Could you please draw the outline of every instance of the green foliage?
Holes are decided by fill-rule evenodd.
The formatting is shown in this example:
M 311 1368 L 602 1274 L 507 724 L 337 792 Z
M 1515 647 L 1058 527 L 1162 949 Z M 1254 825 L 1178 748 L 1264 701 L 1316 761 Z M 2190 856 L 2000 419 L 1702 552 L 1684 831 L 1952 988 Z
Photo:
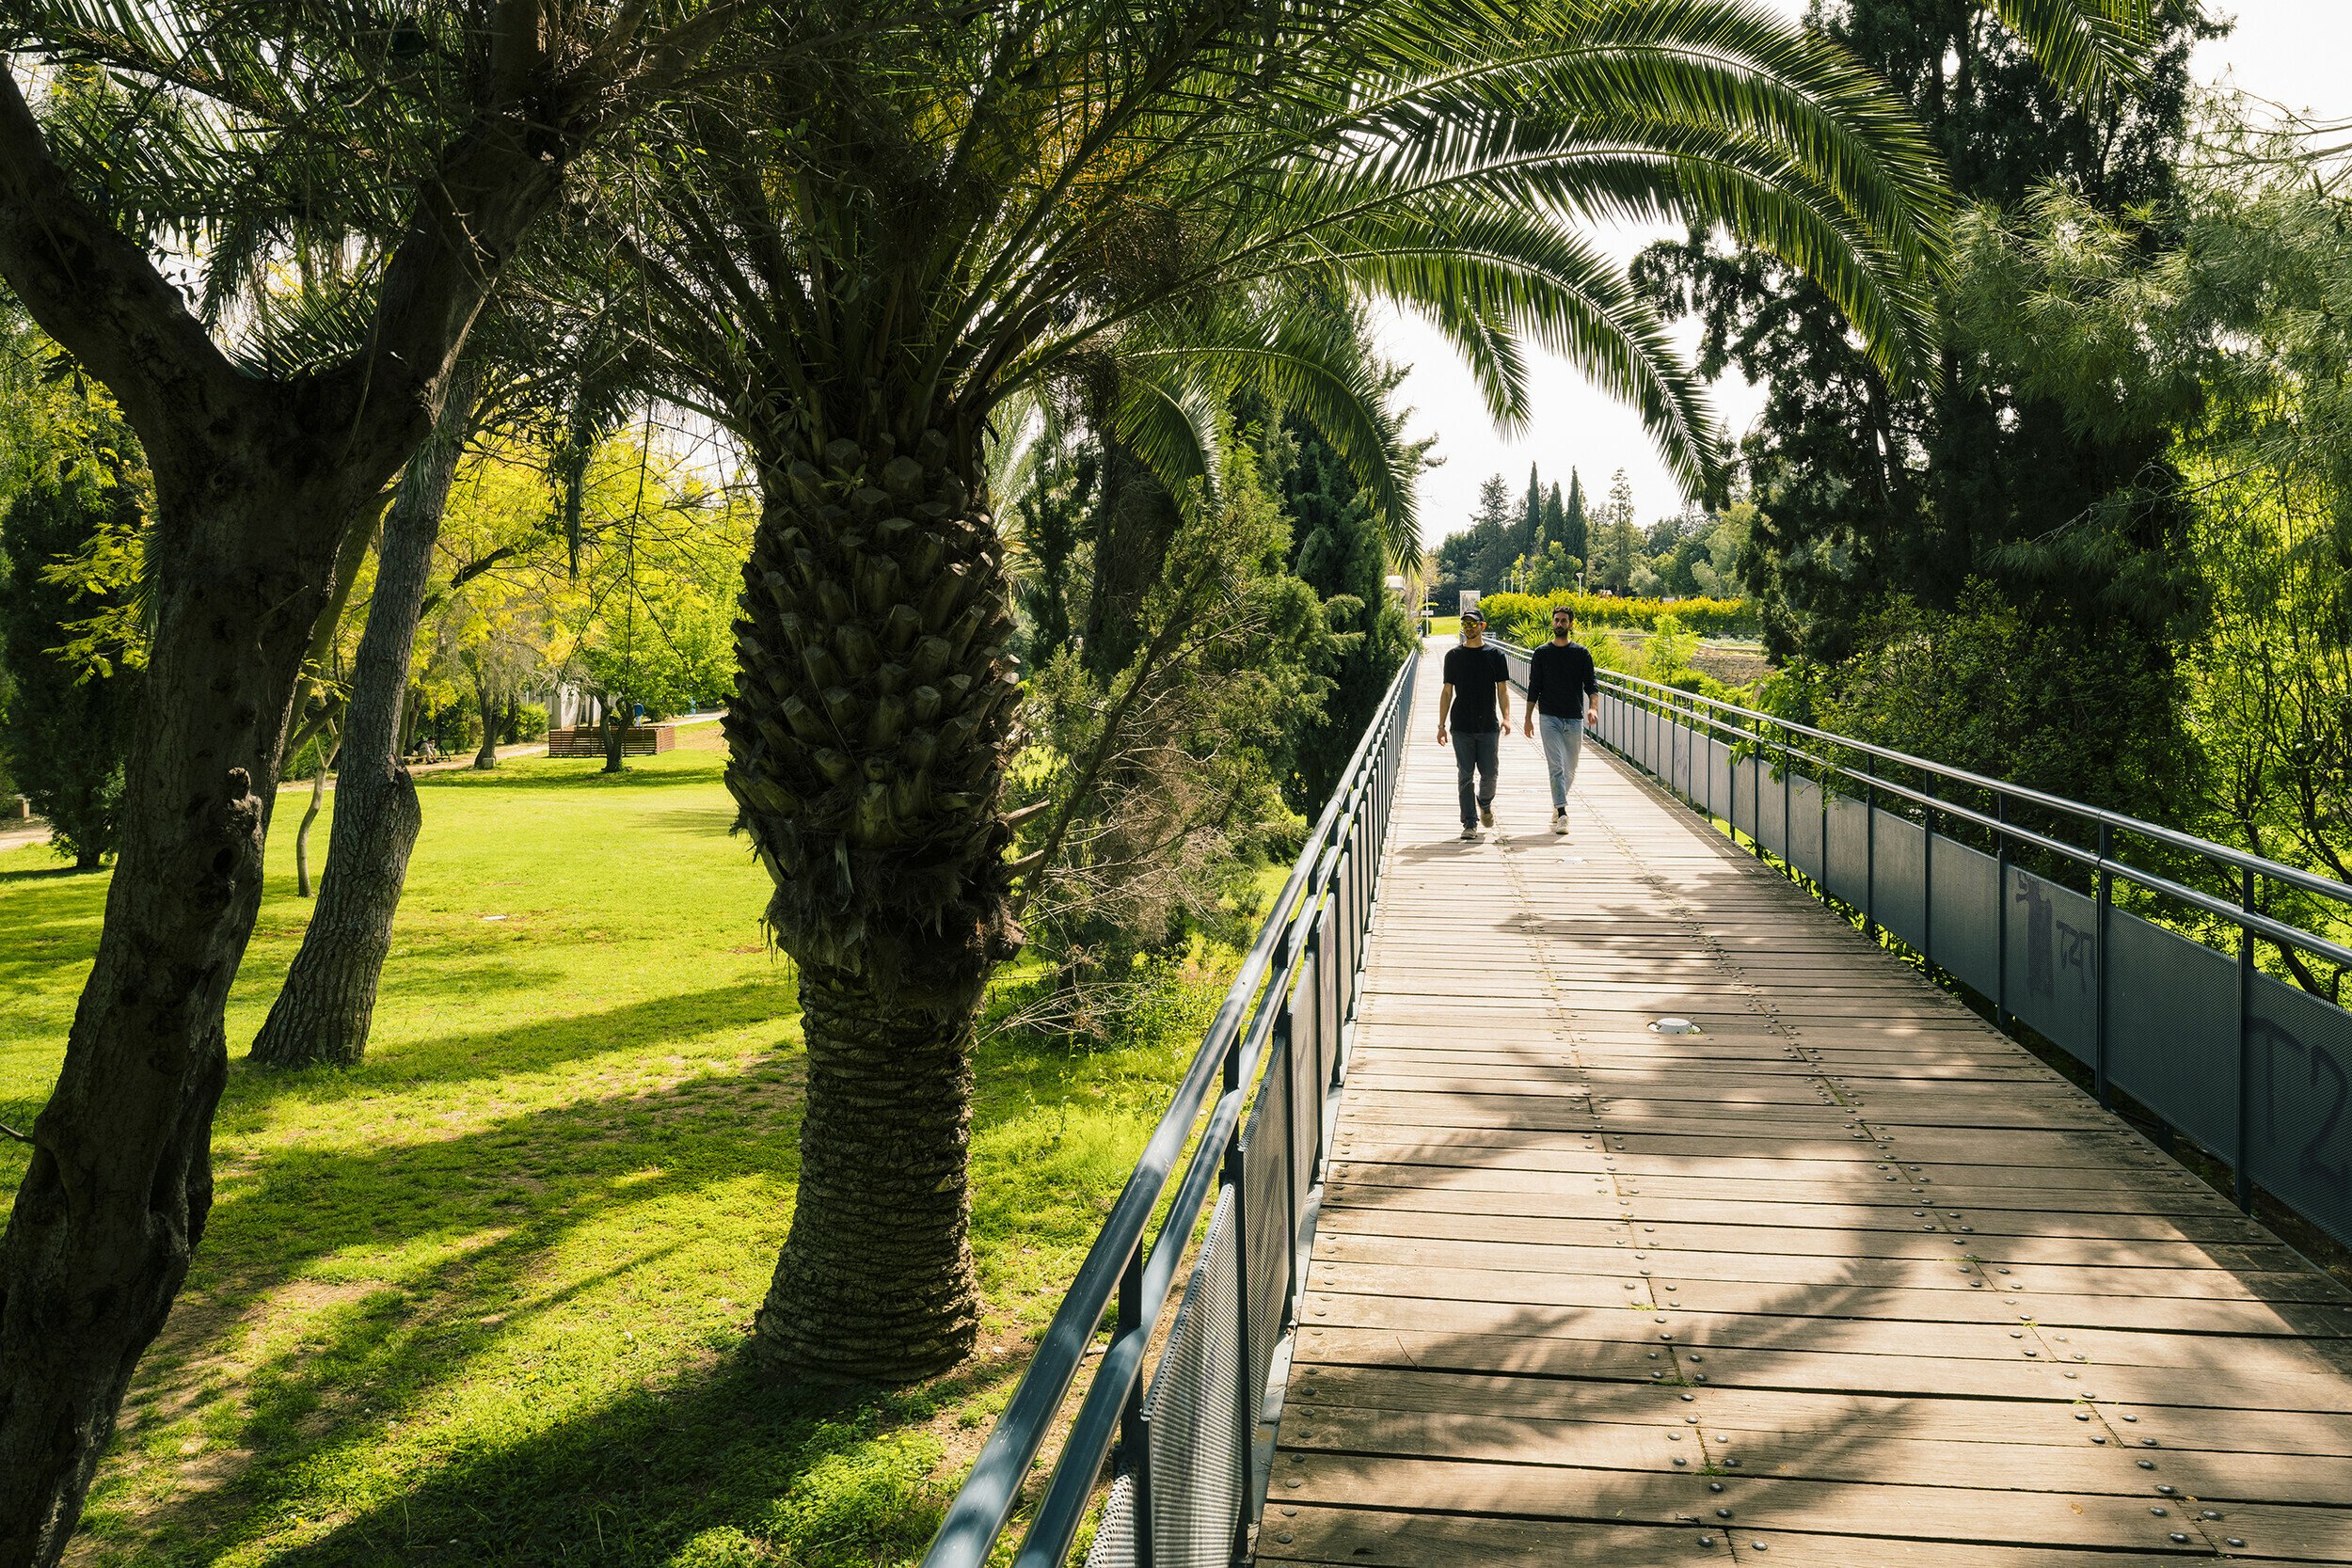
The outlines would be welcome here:
M 1289 521 L 1258 476 L 1257 458 L 1244 447 L 1230 454 L 1220 502 L 1213 512 L 1184 508 L 1160 579 L 1143 600 L 1128 661 L 1105 681 L 1069 648 L 1032 673 L 1023 706 L 1029 744 L 1013 769 L 1011 804 L 1045 806 L 1022 847 L 1041 855 L 1026 916 L 1033 945 L 1074 983 L 1128 985 L 1146 958 L 1184 947 L 1200 931 L 1218 933 L 1268 845 L 1295 832 L 1283 792 L 1297 777 L 1345 650 L 1333 623 L 1361 613 L 1362 605 L 1346 595 L 1327 603 L 1289 568 Z
M 1862 654 L 1834 666 L 1796 664 L 1771 688 L 1780 710 L 1819 727 L 2064 797 L 2159 821 L 2179 820 L 2201 773 L 2201 756 L 2179 725 L 2148 718 L 2184 711 L 2190 696 L 2185 677 L 2165 649 L 2148 649 L 2137 664 L 2118 658 L 2135 644 L 2102 644 L 2095 629 L 2021 611 L 1992 584 L 1977 583 L 1947 612 L 1898 601 L 1868 626 Z
M 0 522 L 0 548 L 8 566 L 0 584 L 0 657 L 9 673 L 9 692 L 0 732 L 10 776 L 80 869 L 94 869 L 115 848 L 124 787 L 124 768 L 137 700 L 137 673 L 101 657 L 76 667 L 68 647 L 81 629 L 118 614 L 134 598 L 130 588 L 107 584 L 80 567 L 94 538 L 135 536 L 140 527 L 139 499 L 133 487 L 85 471 L 79 477 L 34 481 L 19 492 Z
M 1164 996 L 1086 1053 L 1043 1032 L 991 1026 L 976 1056 L 974 1244 L 985 1290 L 987 1349 L 956 1378 L 888 1397 L 780 1387 L 739 1354 L 742 1325 L 765 1291 L 796 1192 L 803 1069 L 793 975 L 755 923 L 766 877 L 732 838 L 716 725 L 684 731 L 681 747 L 609 779 L 590 761 L 512 760 L 497 772 L 420 775 L 430 829 L 417 845 L 366 1064 L 340 1074 L 294 1080 L 231 1068 L 214 1145 L 222 1186 L 182 1306 L 135 1376 L 119 1439 L 102 1464 L 78 1559 L 96 1568 L 390 1568 L 420 1561 L 783 1568 L 910 1561 L 959 1478 L 946 1449 L 965 1452 L 1005 1400 L 1191 1052 L 1226 976 L 1214 954 L 1166 977 Z M 0 850 L 0 1122 L 28 1126 L 48 1091 L 103 918 L 108 877 L 57 878 L 49 849 Z M 246 1038 L 277 992 L 311 908 L 294 895 L 291 832 L 272 834 L 262 912 L 229 1006 L 229 1035 Z M 0 1139 L 0 1194 L 13 1191 L 27 1150 Z M 998 1023 L 1026 1002 L 1025 973 L 1007 976 Z
M 1758 627 L 1755 609 L 1747 600 L 1699 597 L 1673 600 L 1619 597 L 1571 593 L 1538 595 L 1501 593 L 1480 600 L 1495 636 L 1528 646 L 1549 638 L 1549 617 L 1554 607 L 1565 605 L 1574 612 L 1578 628 L 1617 626 L 1650 631 L 1668 620 L 1700 637 L 1753 636 Z
M 1634 266 L 1636 283 L 1665 309 L 1701 318 L 1700 371 L 1712 378 L 1733 365 L 1770 391 L 1742 455 L 1762 516 L 1745 586 L 1761 600 L 1772 654 L 1836 662 L 1856 649 L 1864 624 L 1894 597 L 1949 609 L 1971 580 L 1993 581 L 2026 610 L 2106 624 L 2111 640 L 2161 643 L 2188 605 L 2185 587 L 2163 569 L 2181 557 L 2182 516 L 2160 434 L 2084 429 L 2057 402 L 2024 386 L 2034 367 L 2015 343 L 1979 336 L 1947 342 L 1941 386 L 1899 388 L 1854 353 L 1843 314 L 1809 285 L 1756 249 L 1729 250 L 1696 230 L 1687 245 L 1653 246 Z M 2164 199 L 2173 185 L 2170 154 L 2185 121 L 2189 47 L 2210 30 L 2193 5 L 2165 6 L 2144 74 L 2128 90 L 2091 100 L 2070 95 L 2012 33 L 1986 25 L 1977 7 L 1953 0 L 1836 0 L 1817 12 L 1821 29 L 1879 69 L 1918 114 L 1963 197 L 2008 205 L 2053 177 L 2075 185 L 2103 212 L 2119 213 Z M 1948 285 L 1935 307 L 1947 319 L 1954 306 Z M 2126 664 L 2145 657 L 2145 648 L 2118 650 Z M 1973 276 L 1964 265 L 1948 275 L 1963 288 Z
M 1309 817 L 1318 813 L 1416 639 L 1399 597 L 1386 586 L 1391 562 L 1367 496 L 1332 446 L 1311 428 L 1293 420 L 1271 436 L 1281 499 L 1296 541 L 1290 570 L 1323 599 L 1325 619 L 1332 637 L 1321 673 L 1332 685 L 1319 712 L 1295 714 L 1291 726 L 1298 732 L 1295 765 L 1283 784 L 1290 808 Z

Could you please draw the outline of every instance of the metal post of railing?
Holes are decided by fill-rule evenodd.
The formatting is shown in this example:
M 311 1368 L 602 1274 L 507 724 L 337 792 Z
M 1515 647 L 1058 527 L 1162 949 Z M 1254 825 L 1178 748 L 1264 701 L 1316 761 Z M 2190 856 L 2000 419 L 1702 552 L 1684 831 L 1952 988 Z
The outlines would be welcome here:
M 1128 1388 L 1122 1404 L 1118 1446 L 1113 1454 L 1114 1472 L 1130 1478 L 1136 1561 L 1139 1568 L 1148 1568 L 1152 1559 L 1151 1500 L 1148 1426 L 1144 1410 L 1144 1378 L 1138 1372 Z M 1144 1246 L 1139 1241 L 1121 1275 L 1112 1344 L 1138 1331 L 1143 1316 Z
M 1295 1028 L 1295 1000 L 1279 1014 L 1272 1037 L 1269 1059 L 1282 1064 L 1279 1089 L 1283 1108 L 1282 1124 L 1290 1145 L 1283 1152 L 1286 1273 L 1282 1289 L 1283 1300 L 1278 1322 L 1288 1323 L 1296 1309 L 1297 1240 L 1303 1196 L 1298 1186 L 1296 1117 L 1303 1114 L 1319 1114 L 1319 1102 L 1311 1110 L 1302 1110 L 1295 1101 L 1296 1067 L 1291 1056 L 1296 1036 Z
M 1230 1560 L 1237 1565 L 1245 1560 L 1248 1547 L 1248 1498 L 1252 1497 L 1255 1423 L 1250 1374 L 1255 1319 L 1250 1297 L 1252 1274 L 1248 1215 L 1249 1190 L 1246 1178 L 1248 1141 L 1243 1130 L 1249 1124 L 1246 1115 L 1237 1121 L 1224 1151 L 1220 1180 L 1232 1193 L 1227 1241 L 1234 1249 L 1236 1400 L 1233 1413 L 1241 1475 L 1240 1497 L 1243 1501 L 1234 1521 Z M 1243 1035 L 1237 1035 L 1227 1050 L 1221 1077 L 1225 1093 L 1235 1094 L 1243 1089 Z
M 1934 872 L 1933 847 L 1936 837 L 1934 806 L 1931 803 L 1923 803 L 1923 868 L 1922 956 L 1928 975 L 1932 980 L 1937 973 L 1933 953 L 1934 941 L 1933 900 Z M 1930 774 L 1925 781 L 1925 792 L 1932 799 L 1936 780 Z
M 1751 838 L 1753 850 L 1759 862 L 1765 859 L 1765 848 L 1761 841 L 1761 799 L 1762 774 L 1766 768 L 1762 724 L 1759 720 L 1755 726 L 1756 743 L 1753 771 Z
M 2096 880 L 2097 904 L 2094 935 L 2094 964 L 2096 973 L 2094 1031 L 2094 1079 L 2097 1097 L 2103 1108 L 2113 1110 L 2109 1035 L 2109 935 L 2112 909 L 2112 827 L 2103 819 L 2098 828 L 2099 864 Z
M 1784 871 L 1793 881 L 1798 874 L 1794 860 L 1794 834 L 1792 812 L 1792 763 L 1787 752 L 1787 743 L 1783 742 L 1780 772 L 1782 781 L 1784 842 L 1782 858 Z
M 2251 1213 L 2253 1188 L 2250 1172 L 2252 1033 L 2251 1022 L 2255 972 L 2253 930 L 2249 920 L 2240 923 L 2237 960 L 2236 1141 L 2233 1161 L 2233 1196 L 2240 1211 Z M 2255 911 L 2256 883 L 2254 868 L 2248 866 L 2241 869 L 2241 911 L 2249 918 Z
M 1865 765 L 1869 781 L 1865 784 L 1866 832 L 1865 899 L 1864 906 L 1866 934 L 1875 940 L 1879 932 L 1875 916 L 1875 874 L 1876 761 L 1866 754 Z
M 1995 1025 L 2007 1033 L 2010 1027 L 2007 999 L 2009 992 L 2007 965 L 2009 920 L 2009 840 L 2005 829 L 2008 821 L 2007 796 L 1996 790 L 1994 794 L 1996 826 L 1996 878 L 1994 908 L 1996 942 Z

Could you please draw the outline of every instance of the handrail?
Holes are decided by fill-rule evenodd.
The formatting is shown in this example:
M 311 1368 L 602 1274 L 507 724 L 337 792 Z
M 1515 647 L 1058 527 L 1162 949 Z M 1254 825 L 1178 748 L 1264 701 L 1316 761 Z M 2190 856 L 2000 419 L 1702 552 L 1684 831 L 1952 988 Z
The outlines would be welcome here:
M 1326 895 L 1335 891 L 1343 850 L 1365 823 L 1406 715 L 1421 654 L 1415 650 L 1394 678 L 1245 957 L 1197 1051 L 1010 1399 L 924 1557 L 924 1568 L 979 1568 L 1014 1514 L 1024 1480 L 1042 1449 L 1105 1314 L 1118 1305 L 1120 1322 L 1071 1428 L 1019 1555 L 1020 1565 L 1059 1564 L 1081 1523 L 1096 1479 L 1138 1392 L 1146 1352 L 1176 1279 L 1176 1268 L 1242 1123 L 1244 1102 L 1302 958 L 1305 933 Z M 1224 1084 L 1169 1209 L 1145 1252 L 1145 1234 L 1215 1084 Z
M 1604 681 L 1643 688 L 1661 695 L 1647 700 L 1681 703 L 1774 724 L 1786 731 L 1827 741 L 1843 749 L 1925 771 L 1967 785 L 2220 861 L 2238 870 L 2252 870 L 2265 879 L 2286 883 L 2314 894 L 2352 902 L 2352 885 L 2133 816 L 1946 765 L 1643 678 L 1611 672 L 1603 673 Z M 1859 781 L 1866 776 L 1825 760 L 1841 772 Z M 1890 781 L 1881 779 L 1874 782 L 1885 788 Z M 1950 809 L 1939 800 L 1938 810 Z
M 2182 832 L 1640 677 L 1605 673 L 1598 740 L 1653 777 L 1753 850 L 1860 916 L 1866 932 L 1893 936 L 1927 964 L 1983 997 L 1998 1028 L 2015 1034 L 2024 1024 L 2088 1068 L 2100 1103 L 2113 1109 L 2119 1089 L 2153 1118 L 2160 1145 L 2184 1130 L 2231 1167 L 2233 1196 L 2250 1213 L 2258 1186 L 2339 1239 L 2352 1243 L 2352 1204 L 2328 1178 L 2352 1152 L 2331 1107 L 2311 1104 L 2279 1071 L 2297 1063 L 2312 1086 L 2351 1068 L 2352 1014 L 2312 991 L 2301 953 L 2352 968 L 2352 946 L 2263 911 L 2265 881 L 2352 905 L 2352 885 Z M 2119 880 L 2235 927 L 2229 945 L 2195 930 L 2169 933 L 2169 949 L 2146 945 L 2160 926 L 2116 908 Z M 2119 833 L 2194 855 L 2234 884 L 2218 895 L 2117 857 Z M 1938 912 L 1944 844 L 1955 824 L 1983 831 L 1993 852 L 1958 867 L 1957 942 Z M 2089 872 L 2086 909 L 2066 924 L 2046 900 L 2066 883 L 2016 862 L 2021 847 Z M 2257 942 L 2277 946 L 2301 988 L 2262 974 Z M 1789 788 L 1803 772 L 1819 828 L 1800 832 Z M 1880 849 L 1888 822 L 1910 828 L 1885 881 Z M 2063 999 L 2049 976 L 2061 962 L 2078 970 L 2076 988 Z M 2017 803 L 2058 819 L 2030 828 L 2012 819 Z M 1991 795 L 1989 813 L 1937 792 Z M 1765 811 L 1762 783 L 1778 776 L 1778 811 Z M 2063 835 L 2095 829 L 2095 849 Z M 2167 997 L 2161 1017 L 2149 1014 L 2151 995 Z M 1506 657 L 1524 661 L 1528 651 L 1503 642 Z M 1918 787 L 1885 774 L 1915 769 Z M 1834 818 L 1846 846 L 1832 858 Z
M 2293 946 L 2336 963 L 2352 965 L 2352 947 L 2262 914 L 2249 895 L 2233 904 L 2115 857 L 2036 832 L 1998 815 L 1990 816 L 1947 799 L 1851 767 L 1721 718 L 1726 714 L 1807 737 L 2100 827 L 2107 843 L 2118 831 L 2216 861 L 2237 872 L 2352 904 L 2352 885 L 2123 814 L 2075 801 L 1640 677 L 1602 671 L 1600 684 L 1621 697 L 1687 720 L 1849 780 L 1873 794 L 1898 798 L 1989 832 L 1999 841 L 2029 846 L 2198 909 L 2282 946 Z M 1488 640 L 1508 654 L 1529 657 L 1530 650 L 1499 639 Z

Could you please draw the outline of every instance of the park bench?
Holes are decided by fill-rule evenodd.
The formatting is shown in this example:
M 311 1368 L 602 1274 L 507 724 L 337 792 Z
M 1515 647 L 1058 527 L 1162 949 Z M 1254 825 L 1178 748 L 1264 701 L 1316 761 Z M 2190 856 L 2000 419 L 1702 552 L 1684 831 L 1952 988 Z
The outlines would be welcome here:
M 582 725 L 574 727 L 550 729 L 548 736 L 549 756 L 557 758 L 602 757 L 605 753 L 604 736 L 600 726 Z M 668 724 L 631 726 L 623 732 L 622 748 L 624 754 L 651 755 L 675 749 L 675 727 Z

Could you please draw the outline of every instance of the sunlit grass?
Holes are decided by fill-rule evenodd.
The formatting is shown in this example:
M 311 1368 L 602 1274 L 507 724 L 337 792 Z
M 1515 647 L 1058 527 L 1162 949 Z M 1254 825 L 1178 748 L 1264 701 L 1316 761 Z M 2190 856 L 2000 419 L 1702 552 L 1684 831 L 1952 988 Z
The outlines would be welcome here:
M 517 761 L 493 774 L 423 779 L 426 816 L 365 1067 L 289 1076 L 247 1070 L 242 1056 L 290 962 L 310 907 L 292 890 L 292 809 L 278 817 L 265 905 L 228 1014 L 233 1068 L 215 1132 L 220 1184 L 211 1227 L 169 1326 L 142 1365 L 73 1559 L 87 1564 L 570 1563 L 861 1565 L 912 1560 L 1138 1149 L 1206 1011 L 1188 997 L 1155 1012 L 1152 1040 L 1082 1055 L 1020 1035 L 993 1037 L 980 1062 L 975 1240 L 990 1307 L 986 1354 L 961 1375 L 898 1395 L 848 1398 L 779 1386 L 753 1370 L 740 1350 L 788 1220 L 797 1168 L 801 1053 L 791 973 L 758 930 L 765 881 L 729 826 L 713 732 L 606 780 L 592 762 Z M 44 849 L 0 855 L 0 1119 L 24 1126 L 44 1098 L 96 940 L 105 879 L 59 873 Z M 12 1194 L 22 1150 L 0 1143 L 0 1177 Z

